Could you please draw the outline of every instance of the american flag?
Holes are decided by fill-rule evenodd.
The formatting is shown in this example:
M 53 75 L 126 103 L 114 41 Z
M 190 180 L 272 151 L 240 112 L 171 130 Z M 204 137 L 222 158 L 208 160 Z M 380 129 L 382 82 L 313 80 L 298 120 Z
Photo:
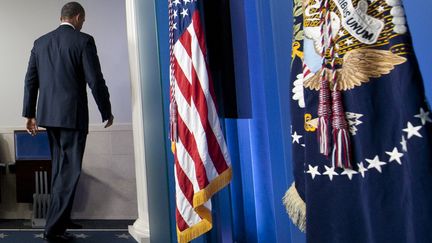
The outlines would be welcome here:
M 203 29 L 201 25 L 200 14 L 197 0 L 169 0 L 170 32 L 170 117 L 171 137 L 175 162 L 176 204 L 176 217 L 178 242 L 188 242 L 212 229 L 211 204 L 210 198 L 229 183 L 232 175 L 230 158 L 219 121 L 216 106 L 216 101 L 209 69 L 206 59 L 206 47 Z

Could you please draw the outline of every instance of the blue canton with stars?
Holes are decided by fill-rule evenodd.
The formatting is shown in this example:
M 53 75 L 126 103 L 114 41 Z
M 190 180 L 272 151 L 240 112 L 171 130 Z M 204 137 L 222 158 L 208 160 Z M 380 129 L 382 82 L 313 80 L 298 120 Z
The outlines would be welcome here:
M 174 43 L 175 43 L 191 23 L 193 14 L 194 12 L 197 8 L 197 0 L 172 0 L 170 4 L 171 10 L 171 17 L 173 20 L 171 27 L 173 31 L 173 33 Z

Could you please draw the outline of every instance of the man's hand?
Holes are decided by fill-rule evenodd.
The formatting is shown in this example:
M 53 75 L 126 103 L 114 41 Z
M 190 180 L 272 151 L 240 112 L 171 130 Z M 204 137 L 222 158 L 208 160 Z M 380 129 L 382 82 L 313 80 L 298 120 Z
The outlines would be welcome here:
M 37 135 L 38 129 L 37 123 L 35 118 L 27 118 L 26 125 L 26 129 L 29 134 L 33 136 Z
M 109 119 L 107 121 L 106 126 L 105 124 L 104 128 L 108 128 L 109 127 L 113 124 L 114 117 L 112 114 Z

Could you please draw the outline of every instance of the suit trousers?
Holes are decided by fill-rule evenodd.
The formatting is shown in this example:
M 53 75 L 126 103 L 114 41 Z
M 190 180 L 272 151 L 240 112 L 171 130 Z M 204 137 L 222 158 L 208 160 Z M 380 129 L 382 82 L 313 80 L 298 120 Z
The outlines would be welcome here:
M 51 193 L 50 202 L 46 220 L 45 233 L 53 235 L 58 234 L 62 234 L 66 231 L 67 227 L 71 220 L 71 213 L 76 189 L 81 172 L 82 164 L 88 130 L 78 130 L 62 128 L 56 128 L 46 127 L 48 135 L 52 158 Z

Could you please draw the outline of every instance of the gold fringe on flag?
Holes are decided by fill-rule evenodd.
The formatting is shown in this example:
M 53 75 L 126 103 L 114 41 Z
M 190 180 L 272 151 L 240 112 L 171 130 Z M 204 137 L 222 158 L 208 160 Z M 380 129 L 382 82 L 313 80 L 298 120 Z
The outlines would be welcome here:
M 193 203 L 194 208 L 196 212 L 201 218 L 202 220 L 198 223 L 181 232 L 177 227 L 177 237 L 179 243 L 186 243 L 198 237 L 212 229 L 212 219 L 211 212 L 207 208 L 203 206 L 212 196 L 230 183 L 232 176 L 232 168 L 230 167 L 217 177 L 212 180 L 207 187 L 194 194 Z
M 293 183 L 289 189 L 287 191 L 284 197 L 283 198 L 283 202 L 286 208 L 286 210 L 288 214 L 294 225 L 295 225 L 303 232 L 307 231 L 306 230 L 306 205 L 305 203 L 298 193 L 295 187 L 295 183 Z
M 171 150 L 174 155 L 176 151 L 176 143 L 175 142 L 171 142 Z
M 198 206 L 202 205 L 209 200 L 210 200 L 213 195 L 227 185 L 228 185 L 231 180 L 232 176 L 232 171 L 231 167 L 230 167 L 217 177 L 212 180 L 207 187 L 194 194 L 193 203 L 194 207 L 198 207 Z
M 186 243 L 204 234 L 212 229 L 212 220 L 211 211 L 207 209 L 207 208 L 203 206 L 200 206 L 194 209 L 198 213 L 202 220 L 198 223 L 183 231 L 182 232 L 177 228 L 177 239 L 179 243 Z

